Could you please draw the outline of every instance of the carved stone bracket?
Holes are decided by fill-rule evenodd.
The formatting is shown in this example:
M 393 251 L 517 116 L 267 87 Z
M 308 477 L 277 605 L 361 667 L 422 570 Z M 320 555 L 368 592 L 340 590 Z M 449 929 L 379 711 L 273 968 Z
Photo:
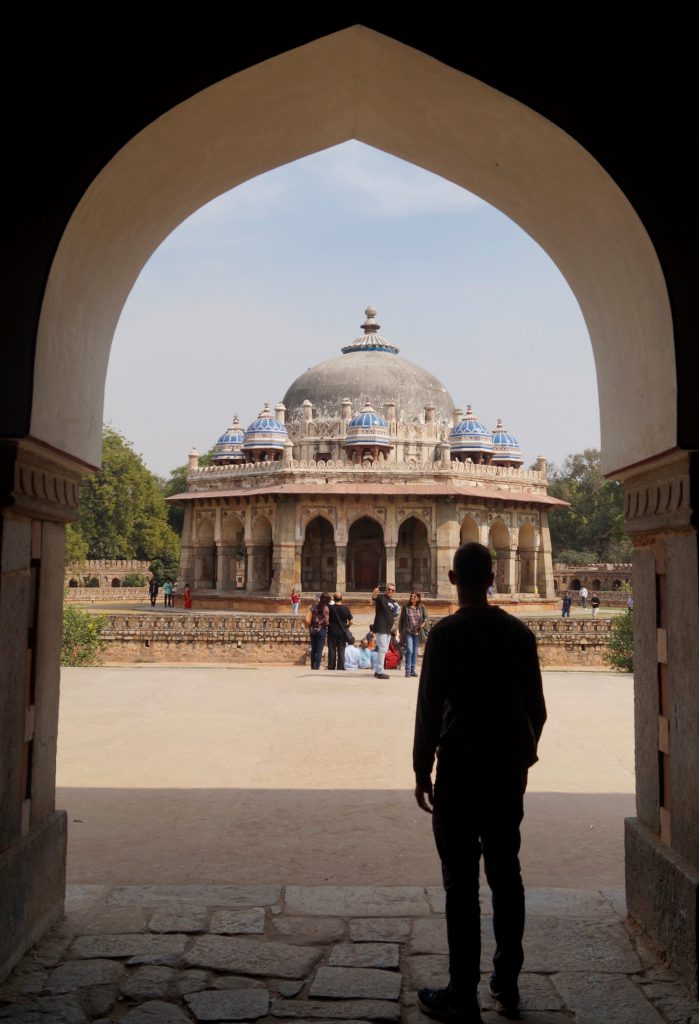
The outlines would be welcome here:
M 80 482 L 83 475 L 95 468 L 39 442 L 25 439 L 20 441 L 0 441 L 0 498 L 3 512 L 11 511 L 33 518 L 66 523 L 77 520 Z
M 656 534 L 660 531 L 683 531 L 696 527 L 696 508 L 699 495 L 695 494 L 699 472 L 699 457 L 697 453 L 680 452 L 659 460 L 655 466 L 649 466 L 636 474 L 630 471 L 621 475 L 624 485 L 625 498 L 624 502 L 627 530 L 635 538 L 642 540 L 644 534 Z

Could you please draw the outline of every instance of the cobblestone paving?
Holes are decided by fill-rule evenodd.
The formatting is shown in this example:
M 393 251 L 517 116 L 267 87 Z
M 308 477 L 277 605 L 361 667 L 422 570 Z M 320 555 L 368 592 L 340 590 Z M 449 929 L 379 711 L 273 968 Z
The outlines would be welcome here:
M 442 891 L 409 887 L 211 886 L 69 886 L 65 919 L 27 955 L 0 988 L 0 1021 L 15 1024 L 79 1024 L 116 1021 L 132 1024 L 257 1021 L 263 1024 L 384 1021 L 422 1024 L 426 1021 L 414 1003 L 417 988 L 445 984 L 447 963 Z M 642 934 L 626 921 L 622 893 L 563 890 L 529 891 L 525 967 L 520 981 L 523 1019 L 533 1024 L 699 1024 L 699 1008 Z M 491 923 L 484 898 L 481 1002 L 485 1024 L 499 1020 L 487 991 L 488 961 L 493 945 Z

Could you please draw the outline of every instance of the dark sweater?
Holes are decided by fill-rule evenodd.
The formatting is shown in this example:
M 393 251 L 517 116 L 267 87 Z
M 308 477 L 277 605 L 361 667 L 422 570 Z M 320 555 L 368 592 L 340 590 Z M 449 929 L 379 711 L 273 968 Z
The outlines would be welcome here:
M 426 644 L 418 694 L 413 759 L 417 782 L 429 780 L 436 752 L 440 771 L 497 775 L 524 771 L 537 760 L 537 744 L 547 717 L 535 638 L 523 623 L 497 608 L 485 606 L 463 608 L 438 622 L 432 629 Z

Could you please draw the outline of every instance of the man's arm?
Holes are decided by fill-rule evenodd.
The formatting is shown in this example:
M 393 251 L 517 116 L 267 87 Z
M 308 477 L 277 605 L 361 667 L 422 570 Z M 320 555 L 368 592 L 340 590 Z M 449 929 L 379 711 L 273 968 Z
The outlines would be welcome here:
M 547 716 L 546 708 L 535 636 L 527 629 L 528 635 L 526 639 L 527 648 L 521 675 L 523 699 L 537 742 L 539 741 Z
M 415 795 L 418 806 L 430 814 L 433 801 L 433 788 L 431 778 L 432 769 L 441 731 L 444 703 L 443 678 L 439 665 L 440 659 L 433 649 L 433 643 L 429 637 L 425 649 L 417 699 L 413 754 L 413 763 L 416 779 Z

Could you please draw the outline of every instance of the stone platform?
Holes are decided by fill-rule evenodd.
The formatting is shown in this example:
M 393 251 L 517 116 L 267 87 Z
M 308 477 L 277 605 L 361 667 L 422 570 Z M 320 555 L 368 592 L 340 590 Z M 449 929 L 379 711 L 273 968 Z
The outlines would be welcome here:
M 22 960 L 0 989 L 0 1020 L 20 1024 L 80 1024 L 115 1021 L 127 1024 L 178 1024 L 203 1021 L 259 1021 L 263 1024 L 386 1021 L 420 1024 L 427 1020 L 414 1005 L 417 988 L 445 984 L 447 965 L 442 890 L 409 886 L 283 886 L 273 885 L 72 886 L 68 889 L 65 920 Z M 627 920 L 622 892 L 535 888 L 527 893 L 526 963 L 520 981 L 523 1020 L 537 1024 L 699 1024 L 699 1007 L 661 960 L 655 948 Z M 483 894 L 482 1007 L 485 1024 L 500 1020 L 486 989 L 493 946 L 489 902 Z

